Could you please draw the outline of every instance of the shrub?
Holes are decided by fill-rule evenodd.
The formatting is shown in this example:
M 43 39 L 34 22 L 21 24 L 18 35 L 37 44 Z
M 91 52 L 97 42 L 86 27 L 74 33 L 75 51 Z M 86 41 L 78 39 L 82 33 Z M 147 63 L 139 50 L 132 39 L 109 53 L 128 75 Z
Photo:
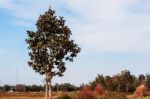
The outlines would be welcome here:
M 85 86 L 86 87 L 82 87 L 84 88 L 79 92 L 78 97 L 78 99 L 96 99 L 91 90 L 89 87 Z
M 103 87 L 99 84 L 97 84 L 95 88 L 95 92 L 99 94 L 100 95 L 104 95 L 105 93 L 105 91 Z
M 135 98 L 136 97 L 145 96 L 147 89 L 147 87 L 143 84 L 138 87 L 136 89 L 134 93 Z

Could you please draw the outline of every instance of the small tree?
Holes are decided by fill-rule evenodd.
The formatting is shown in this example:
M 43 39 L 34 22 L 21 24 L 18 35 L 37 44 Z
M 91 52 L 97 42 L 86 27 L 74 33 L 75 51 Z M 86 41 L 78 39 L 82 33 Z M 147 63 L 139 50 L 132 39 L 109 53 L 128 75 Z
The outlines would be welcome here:
M 145 80 L 145 75 L 144 74 L 140 74 L 138 78 L 138 79 L 141 85 L 142 84 L 143 84 Z
M 6 92 L 10 90 L 11 90 L 11 86 L 9 85 L 4 85 L 4 87 L 3 87 Z
M 36 24 L 37 28 L 36 32 L 31 31 L 27 31 L 28 37 L 25 42 L 29 45 L 28 49 L 29 47 L 30 53 L 29 51 L 30 60 L 28 63 L 33 69 L 34 70 L 42 75 L 45 75 L 46 89 L 45 88 L 46 92 L 45 95 L 46 99 L 51 98 L 51 81 L 54 76 L 59 75 L 57 76 L 62 76 L 66 69 L 65 65 L 65 61 L 68 61 L 66 60 L 73 62 L 73 58 L 77 56 L 77 55 L 80 51 L 80 49 L 77 44 L 75 44 L 73 40 L 69 39 L 72 34 L 70 29 L 65 25 L 65 19 L 64 21 L 63 17 L 59 17 L 55 16 L 55 11 L 50 8 L 49 9 L 44 15 L 40 15 L 40 16 Z

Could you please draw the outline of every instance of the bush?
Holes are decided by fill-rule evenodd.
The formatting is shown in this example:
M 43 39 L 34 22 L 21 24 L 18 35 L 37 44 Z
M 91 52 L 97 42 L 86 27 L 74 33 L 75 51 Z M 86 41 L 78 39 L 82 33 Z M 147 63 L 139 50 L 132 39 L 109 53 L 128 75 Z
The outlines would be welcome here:
M 99 84 L 97 84 L 95 88 L 95 92 L 99 94 L 100 95 L 105 95 L 105 91 L 103 87 Z
M 86 86 L 87 87 L 83 87 L 83 89 L 79 92 L 78 97 L 78 99 L 96 99 L 94 95 L 93 96 L 92 92 L 90 88 Z
M 134 93 L 135 98 L 136 97 L 145 96 L 145 95 L 147 91 L 147 87 L 143 84 L 138 87 L 136 89 Z

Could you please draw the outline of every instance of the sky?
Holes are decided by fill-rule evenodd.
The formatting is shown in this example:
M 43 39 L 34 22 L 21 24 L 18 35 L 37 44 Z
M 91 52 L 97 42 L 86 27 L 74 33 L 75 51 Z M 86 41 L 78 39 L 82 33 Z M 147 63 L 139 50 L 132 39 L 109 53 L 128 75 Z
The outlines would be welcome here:
M 33 71 L 31 67 L 28 66 L 27 62 L 29 59 L 28 52 L 30 51 L 27 49 L 28 45 L 24 42 L 27 37 L 27 30 L 33 31 L 37 30 L 35 25 L 37 20 L 40 15 L 47 11 L 49 7 L 56 11 L 56 16 L 63 16 L 66 21 L 66 25 L 70 28 L 73 34 L 71 38 L 75 40 L 76 43 L 78 43 L 82 50 L 78 56 L 73 63 L 67 63 L 66 65 L 67 69 L 63 77 L 54 77 L 51 83 L 63 83 L 67 82 L 72 84 L 79 85 L 83 83 L 88 83 L 93 80 L 94 80 L 97 74 L 109 75 L 111 76 L 120 72 L 123 70 L 130 70 L 131 73 L 135 75 L 144 74 L 150 73 L 150 5 L 150 0 L 0 0 L 0 85 L 9 84 L 15 85 L 17 82 L 21 84 L 43 84 L 44 77 Z

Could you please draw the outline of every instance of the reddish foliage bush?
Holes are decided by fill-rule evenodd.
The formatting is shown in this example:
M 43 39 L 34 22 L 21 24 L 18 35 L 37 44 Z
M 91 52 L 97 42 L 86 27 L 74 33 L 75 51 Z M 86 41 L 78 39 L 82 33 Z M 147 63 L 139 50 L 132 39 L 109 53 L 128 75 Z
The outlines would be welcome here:
M 134 93 L 135 98 L 136 97 L 143 96 L 146 94 L 147 88 L 143 83 L 142 85 L 141 85 L 138 87 L 136 89 Z
M 84 88 L 79 92 L 78 97 L 78 99 L 96 99 L 91 90 L 89 87 L 85 86 L 86 87 L 82 87 Z
M 100 95 L 105 95 L 106 94 L 104 88 L 99 84 L 97 84 L 95 88 L 95 92 L 99 94 Z

